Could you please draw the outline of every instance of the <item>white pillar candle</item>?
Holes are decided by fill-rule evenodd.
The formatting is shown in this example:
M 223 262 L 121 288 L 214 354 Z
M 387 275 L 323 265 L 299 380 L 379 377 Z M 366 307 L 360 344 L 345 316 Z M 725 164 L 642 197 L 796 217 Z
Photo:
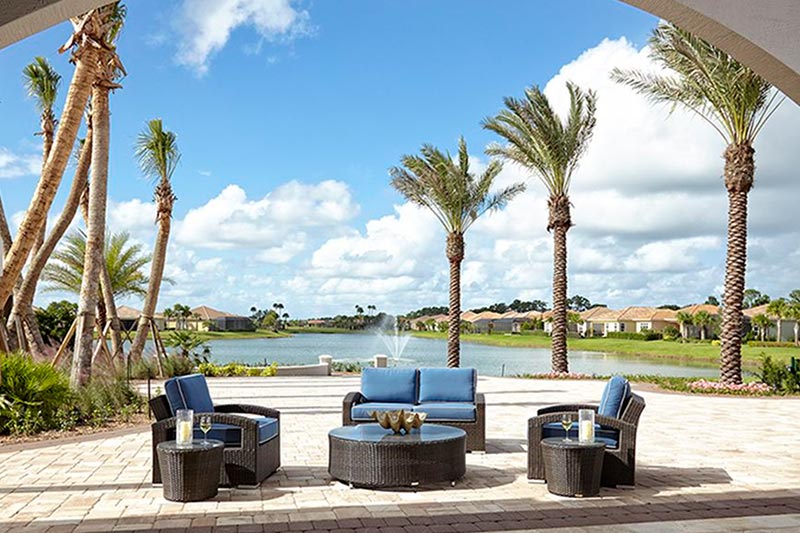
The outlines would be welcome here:
M 192 422 L 182 420 L 178 421 L 177 428 L 177 439 L 178 444 L 190 444 L 192 440 L 192 436 L 193 430 Z
M 594 441 L 594 425 L 591 420 L 582 420 L 580 424 L 579 433 L 579 440 L 583 442 L 590 442 Z

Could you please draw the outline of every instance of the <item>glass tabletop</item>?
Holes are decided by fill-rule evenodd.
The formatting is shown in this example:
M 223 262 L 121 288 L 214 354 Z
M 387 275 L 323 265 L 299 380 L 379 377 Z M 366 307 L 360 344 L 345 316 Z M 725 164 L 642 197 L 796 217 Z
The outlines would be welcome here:
M 171 451 L 173 450 L 188 451 L 200 451 L 220 447 L 224 447 L 224 443 L 222 441 L 211 439 L 204 441 L 200 439 L 194 439 L 190 445 L 178 445 L 176 441 L 166 441 L 158 444 L 157 448 Z
M 434 424 L 425 424 L 418 429 L 413 429 L 410 434 L 396 434 L 390 429 L 385 429 L 376 423 L 371 424 L 362 424 L 354 426 L 345 426 L 330 430 L 329 435 L 336 438 L 347 440 L 370 442 L 432 442 L 455 439 L 461 437 L 465 437 L 466 433 L 461 429 L 449 426 Z
M 561 437 L 550 437 L 542 440 L 541 442 L 550 446 L 562 448 L 588 448 L 605 447 L 606 445 L 603 441 L 597 440 L 590 442 L 581 442 L 577 439 L 571 439 L 570 441 L 566 441 Z

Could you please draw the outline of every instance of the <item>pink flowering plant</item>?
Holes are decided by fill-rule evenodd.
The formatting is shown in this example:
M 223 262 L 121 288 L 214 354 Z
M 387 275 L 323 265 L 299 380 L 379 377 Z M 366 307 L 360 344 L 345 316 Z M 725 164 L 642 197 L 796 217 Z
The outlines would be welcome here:
M 774 392 L 770 386 L 761 382 L 754 382 L 738 384 L 726 384 L 716 381 L 710 381 L 705 379 L 701 379 L 696 381 L 689 383 L 689 390 L 693 392 L 747 395 L 768 395 Z

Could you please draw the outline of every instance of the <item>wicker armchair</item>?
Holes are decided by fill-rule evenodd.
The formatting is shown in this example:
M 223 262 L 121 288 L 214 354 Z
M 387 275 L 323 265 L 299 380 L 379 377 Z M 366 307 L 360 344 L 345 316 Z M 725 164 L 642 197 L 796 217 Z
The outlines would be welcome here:
M 199 423 L 200 416 L 207 415 L 211 417 L 212 429 L 218 424 L 224 424 L 229 432 L 231 428 L 239 438 L 236 444 L 226 443 L 223 455 L 223 467 L 220 472 L 220 484 L 224 486 L 257 486 L 280 467 L 280 433 L 279 428 L 280 414 L 277 410 L 260 406 L 241 404 L 213 405 L 213 412 L 195 412 L 195 424 Z M 176 420 L 167 396 L 161 395 L 151 400 L 150 405 L 156 420 L 152 425 L 153 483 L 161 483 L 162 479 L 156 452 L 157 445 L 161 442 L 174 440 Z M 276 419 L 279 429 L 274 435 L 264 439 L 261 434 L 263 418 Z M 213 429 L 208 438 L 214 438 Z
M 618 418 L 595 414 L 595 423 L 600 425 L 604 432 L 612 432 L 616 435 L 617 447 L 606 447 L 603 465 L 601 485 L 612 487 L 619 485 L 635 486 L 635 469 L 636 435 L 639 418 L 645 406 L 645 401 L 641 396 L 631 393 L 622 406 L 622 415 Z M 560 423 L 563 413 L 570 413 L 577 419 L 577 411 L 581 409 L 592 409 L 597 413 L 599 405 L 587 404 L 567 404 L 547 407 L 538 410 L 537 415 L 529 419 L 528 428 L 528 479 L 545 480 L 545 471 L 540 442 L 544 438 L 545 424 Z

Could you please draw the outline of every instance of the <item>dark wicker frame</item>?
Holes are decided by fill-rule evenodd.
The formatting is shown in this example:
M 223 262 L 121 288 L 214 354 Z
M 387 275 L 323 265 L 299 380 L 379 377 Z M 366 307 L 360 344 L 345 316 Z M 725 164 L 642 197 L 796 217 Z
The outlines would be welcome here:
M 466 469 L 465 455 L 466 451 L 466 438 L 464 434 L 432 441 L 419 441 L 398 439 L 387 441 L 362 441 L 337 437 L 329 434 L 329 473 L 336 479 L 359 487 L 378 488 L 408 486 L 417 483 L 422 484 L 438 482 L 454 482 L 464 476 Z
M 596 496 L 599 492 L 601 483 L 604 454 L 603 444 L 597 443 L 585 444 L 567 443 L 563 442 L 559 439 L 544 439 L 540 444 L 546 473 L 548 490 L 557 495 L 573 497 L 577 496 L 586 497 Z
M 237 415 L 236 413 L 254 414 L 280 420 L 280 414 L 277 410 L 260 406 L 241 404 L 226 404 L 224 405 L 215 405 L 215 413 L 195 413 L 195 423 L 199 423 L 199 416 L 210 415 L 212 423 L 219 423 L 240 426 L 242 434 L 241 447 L 225 447 L 223 454 L 223 467 L 220 472 L 220 486 L 257 486 L 280 467 L 280 430 L 275 437 L 259 444 L 258 422 L 247 417 Z M 174 439 L 175 417 L 172 416 L 152 423 L 153 484 L 161 483 L 162 479 L 156 449 L 158 443 Z M 157 405 L 164 403 L 160 396 L 151 400 L 154 413 L 159 413 Z
M 619 431 L 619 443 L 616 449 L 606 448 L 603 464 L 602 485 L 612 487 L 619 485 L 635 486 L 635 473 L 636 435 L 640 416 L 645 406 L 644 398 L 632 393 L 619 419 L 595 415 L 595 422 L 602 426 Z M 598 406 L 590 404 L 564 404 L 539 409 L 537 416 L 530 418 L 528 424 L 528 479 L 546 480 L 545 471 L 540 442 L 543 438 L 543 426 L 548 423 L 560 422 L 563 414 L 568 413 L 573 414 L 577 419 L 577 411 L 581 409 L 591 409 L 597 412 Z
M 466 446 L 468 452 L 479 451 L 485 451 L 485 397 L 483 393 L 476 393 L 476 417 L 475 421 L 449 421 L 429 419 L 428 422 L 460 428 L 465 431 L 467 435 L 467 441 Z M 343 401 L 343 409 L 342 414 L 344 426 L 349 426 L 356 425 L 364 422 L 354 421 L 351 415 L 352 407 L 365 402 L 366 398 L 359 392 L 350 392 L 345 397 Z
M 165 442 L 157 448 L 158 461 L 159 467 L 164 471 L 163 482 L 163 493 L 166 500 L 185 502 L 206 500 L 215 497 L 218 493 L 219 480 L 218 476 L 209 476 L 208 472 L 221 468 L 224 450 L 223 442 L 218 441 L 210 441 L 216 444 L 204 448 L 194 447 L 185 449 L 175 448 L 165 448 Z

